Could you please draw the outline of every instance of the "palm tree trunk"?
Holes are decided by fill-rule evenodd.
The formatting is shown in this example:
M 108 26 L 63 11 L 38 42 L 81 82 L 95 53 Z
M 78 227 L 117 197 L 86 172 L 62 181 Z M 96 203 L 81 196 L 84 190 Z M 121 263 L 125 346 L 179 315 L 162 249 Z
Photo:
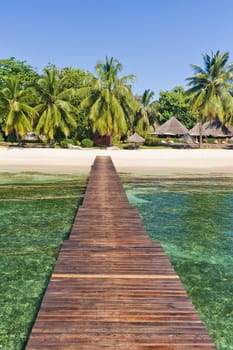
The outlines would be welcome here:
M 201 149 L 203 142 L 203 136 L 202 132 L 203 118 L 201 114 L 200 116 L 199 128 L 200 138 L 199 146 Z
M 17 130 L 15 130 L 15 133 L 18 145 L 21 145 L 21 139 L 19 133 L 18 134 Z

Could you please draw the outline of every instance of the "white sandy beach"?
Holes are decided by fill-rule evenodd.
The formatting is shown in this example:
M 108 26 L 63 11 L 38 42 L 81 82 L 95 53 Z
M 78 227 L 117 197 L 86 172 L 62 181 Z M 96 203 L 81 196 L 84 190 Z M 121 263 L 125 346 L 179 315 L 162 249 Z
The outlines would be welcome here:
M 0 148 L 0 172 L 15 171 L 31 171 L 54 172 L 62 172 L 66 173 L 77 172 L 85 172 L 89 170 L 96 156 L 111 156 L 117 171 L 121 172 L 146 173 L 161 173 L 165 172 L 180 173 L 215 173 L 220 174 L 224 173 L 233 174 L 233 150 L 213 149 L 205 149 L 177 150 L 173 149 L 139 150 L 116 150 L 94 149 L 96 150 L 85 149 L 81 150 L 77 149 L 53 149 L 23 148 L 12 147 L 8 148 Z

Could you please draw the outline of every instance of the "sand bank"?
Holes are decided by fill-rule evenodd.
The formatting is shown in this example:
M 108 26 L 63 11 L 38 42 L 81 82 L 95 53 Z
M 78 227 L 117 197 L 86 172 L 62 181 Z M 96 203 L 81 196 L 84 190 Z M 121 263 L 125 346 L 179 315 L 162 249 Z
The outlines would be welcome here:
M 89 170 L 94 160 L 97 155 L 103 156 L 107 155 L 111 157 L 118 171 L 123 172 L 154 173 L 170 172 L 175 173 L 224 173 L 233 174 L 233 150 L 211 149 L 180 150 L 170 149 L 142 150 L 113 150 L 97 149 L 93 150 L 85 149 L 81 150 L 77 149 L 40 149 L 18 148 L 10 147 L 10 148 L 0 148 L 0 171 L 25 171 L 62 172 L 66 173 L 75 172 L 85 172 Z

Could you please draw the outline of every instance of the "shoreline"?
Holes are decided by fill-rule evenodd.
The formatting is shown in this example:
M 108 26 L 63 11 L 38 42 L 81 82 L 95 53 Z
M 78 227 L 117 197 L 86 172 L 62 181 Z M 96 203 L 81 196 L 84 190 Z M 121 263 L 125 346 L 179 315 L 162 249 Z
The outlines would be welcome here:
M 118 172 L 122 172 L 140 174 L 151 174 L 176 173 L 195 174 L 199 173 L 204 174 L 233 174 L 233 150 L 219 149 L 196 149 L 188 150 L 165 149 L 119 150 L 97 149 L 84 149 L 80 150 L 74 149 L 47 149 L 8 147 L 10 148 L 0 148 L 0 172 L 16 172 L 20 171 L 29 172 L 47 172 L 78 173 L 89 172 L 96 156 L 111 156 L 114 164 Z

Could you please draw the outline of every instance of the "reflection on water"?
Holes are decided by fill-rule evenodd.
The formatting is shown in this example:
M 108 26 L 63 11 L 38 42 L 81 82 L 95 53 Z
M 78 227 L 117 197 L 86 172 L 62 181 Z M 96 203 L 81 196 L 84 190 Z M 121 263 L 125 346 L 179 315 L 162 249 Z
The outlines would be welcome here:
M 219 350 L 228 350 L 233 349 L 233 178 L 225 178 L 217 177 L 213 178 L 203 177 L 174 177 L 170 176 L 160 177 L 149 176 L 140 178 L 123 176 L 122 178 L 125 183 L 125 188 L 129 194 L 129 200 L 133 199 L 131 203 L 138 209 L 147 230 L 153 240 L 160 241 L 168 254 L 187 291 L 200 315 L 213 338 Z

